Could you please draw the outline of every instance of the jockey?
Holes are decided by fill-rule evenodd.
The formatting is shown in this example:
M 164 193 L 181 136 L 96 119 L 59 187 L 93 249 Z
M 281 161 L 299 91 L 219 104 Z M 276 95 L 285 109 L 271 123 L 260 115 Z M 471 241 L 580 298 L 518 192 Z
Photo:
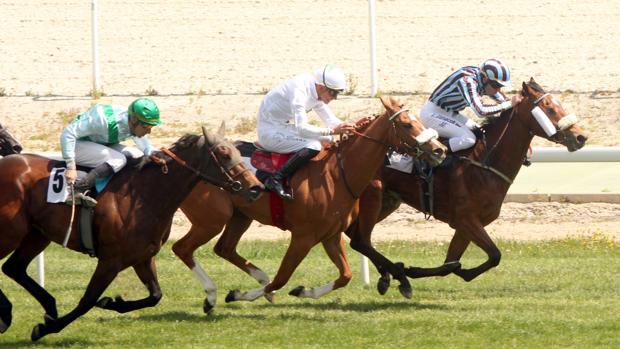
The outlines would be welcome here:
M 332 135 L 342 133 L 355 128 L 353 123 L 343 122 L 335 116 L 328 106 L 331 101 L 337 99 L 338 94 L 346 89 L 345 75 L 342 70 L 335 66 L 328 64 L 312 73 L 303 73 L 285 82 L 269 91 L 261 103 L 257 117 L 257 125 L 258 139 L 261 146 L 268 151 L 280 153 L 295 153 L 282 167 L 265 182 L 265 188 L 273 191 L 282 198 L 292 200 L 292 195 L 284 190 L 282 182 L 321 151 L 323 143 L 334 141 Z M 307 112 L 313 109 L 328 127 L 319 127 L 309 124 Z
M 488 59 L 480 67 L 474 66 L 465 66 L 455 71 L 449 76 L 436 88 L 422 108 L 420 115 L 421 121 L 426 127 L 435 129 L 441 137 L 448 138 L 448 148 L 454 152 L 469 148 L 475 144 L 476 136 L 480 136 L 482 133 L 478 125 L 460 112 L 468 106 L 480 117 L 485 117 L 499 113 L 504 110 L 511 108 L 521 101 L 522 97 L 516 94 L 508 101 L 501 88 L 510 87 L 510 72 L 508 66 L 498 59 Z M 499 104 L 493 105 L 486 105 L 482 103 L 482 95 L 489 96 Z
M 105 178 L 121 170 L 127 162 L 127 157 L 136 158 L 146 155 L 151 155 L 152 147 L 146 135 L 150 133 L 153 126 L 161 124 L 159 110 L 154 101 L 148 98 L 139 98 L 132 102 L 127 109 L 120 106 L 97 104 L 78 116 L 74 121 L 63 130 L 60 139 L 63 158 L 66 162 L 67 168 L 65 175 L 68 185 L 74 185 L 74 189 L 83 191 L 92 187 L 97 178 Z M 76 183 L 76 164 L 93 168 L 88 175 Z M 140 150 L 119 143 L 123 141 L 131 137 Z

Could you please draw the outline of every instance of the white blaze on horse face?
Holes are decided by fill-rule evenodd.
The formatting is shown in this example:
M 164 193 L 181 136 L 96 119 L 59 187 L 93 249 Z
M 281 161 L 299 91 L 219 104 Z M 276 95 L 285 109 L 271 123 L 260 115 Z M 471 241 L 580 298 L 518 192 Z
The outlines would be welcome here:
M 578 123 L 579 122 L 579 118 L 574 114 L 568 114 L 561 118 L 558 122 L 558 128 L 562 131 L 563 131 L 569 128 L 573 125 Z M 550 98 L 555 106 L 560 107 L 560 104 L 558 100 L 554 97 Z
M 537 106 L 531 112 L 534 117 L 539 124 L 547 135 L 548 136 L 550 137 L 556 133 L 557 131 L 555 127 L 552 123 L 548 117 L 541 108 Z

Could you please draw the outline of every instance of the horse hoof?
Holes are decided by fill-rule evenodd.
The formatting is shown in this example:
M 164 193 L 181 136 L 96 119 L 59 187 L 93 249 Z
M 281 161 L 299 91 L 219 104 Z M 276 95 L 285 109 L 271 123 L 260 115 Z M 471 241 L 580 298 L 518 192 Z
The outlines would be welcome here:
M 289 295 L 299 297 L 303 292 L 305 288 L 304 286 L 298 286 L 289 292 Z
M 225 299 L 225 302 L 228 303 L 238 300 L 236 298 L 236 293 L 240 292 L 237 290 L 230 290 Z
M 0 319 L 0 333 L 2 333 L 6 332 L 6 331 L 9 327 L 10 326 L 5 323 L 5 322 Z
M 209 299 L 205 299 L 204 303 L 203 304 L 203 309 L 204 313 L 208 315 L 213 311 L 214 307 L 208 300 Z M 228 303 L 228 298 L 227 301 Z
M 384 295 L 386 293 L 390 286 L 390 276 L 384 277 L 383 276 L 379 278 L 377 284 L 377 291 L 378 291 L 380 295 Z
M 12 316 L 10 312 L 9 314 L 4 316 L 0 316 L 0 333 L 4 333 L 10 327 L 12 320 Z
M 412 297 L 412 291 L 411 287 L 400 285 L 399 288 L 399 290 L 402 296 L 408 299 L 411 299 Z
M 275 292 L 264 293 L 264 298 L 268 301 L 273 304 L 274 302 Z
M 44 328 L 45 328 L 43 324 L 37 324 L 33 329 L 31 333 L 31 341 L 36 341 L 41 338 L 45 335 Z

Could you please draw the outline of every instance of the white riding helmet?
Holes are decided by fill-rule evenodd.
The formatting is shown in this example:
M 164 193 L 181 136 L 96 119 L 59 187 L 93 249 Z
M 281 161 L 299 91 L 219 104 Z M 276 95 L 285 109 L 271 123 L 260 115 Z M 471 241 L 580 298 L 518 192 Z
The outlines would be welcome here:
M 321 68 L 320 68 L 315 71 L 315 79 L 317 84 L 322 85 L 332 90 L 343 92 L 346 88 L 346 80 L 344 72 L 336 66 L 331 64 L 328 64 Z

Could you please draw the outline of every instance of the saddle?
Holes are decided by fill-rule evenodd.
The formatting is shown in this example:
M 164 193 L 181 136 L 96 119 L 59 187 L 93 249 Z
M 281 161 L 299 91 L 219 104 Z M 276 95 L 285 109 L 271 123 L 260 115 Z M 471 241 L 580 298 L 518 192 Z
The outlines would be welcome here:
M 250 159 L 250 163 L 256 170 L 255 176 L 263 183 L 267 178 L 278 170 L 294 153 L 288 153 L 284 154 L 267 151 L 257 143 L 240 141 L 235 144 L 242 156 Z M 284 223 L 284 203 L 283 199 L 273 192 L 269 192 L 270 208 L 273 225 L 283 230 L 287 230 Z M 283 184 L 286 186 L 288 185 L 288 180 L 285 180 Z

